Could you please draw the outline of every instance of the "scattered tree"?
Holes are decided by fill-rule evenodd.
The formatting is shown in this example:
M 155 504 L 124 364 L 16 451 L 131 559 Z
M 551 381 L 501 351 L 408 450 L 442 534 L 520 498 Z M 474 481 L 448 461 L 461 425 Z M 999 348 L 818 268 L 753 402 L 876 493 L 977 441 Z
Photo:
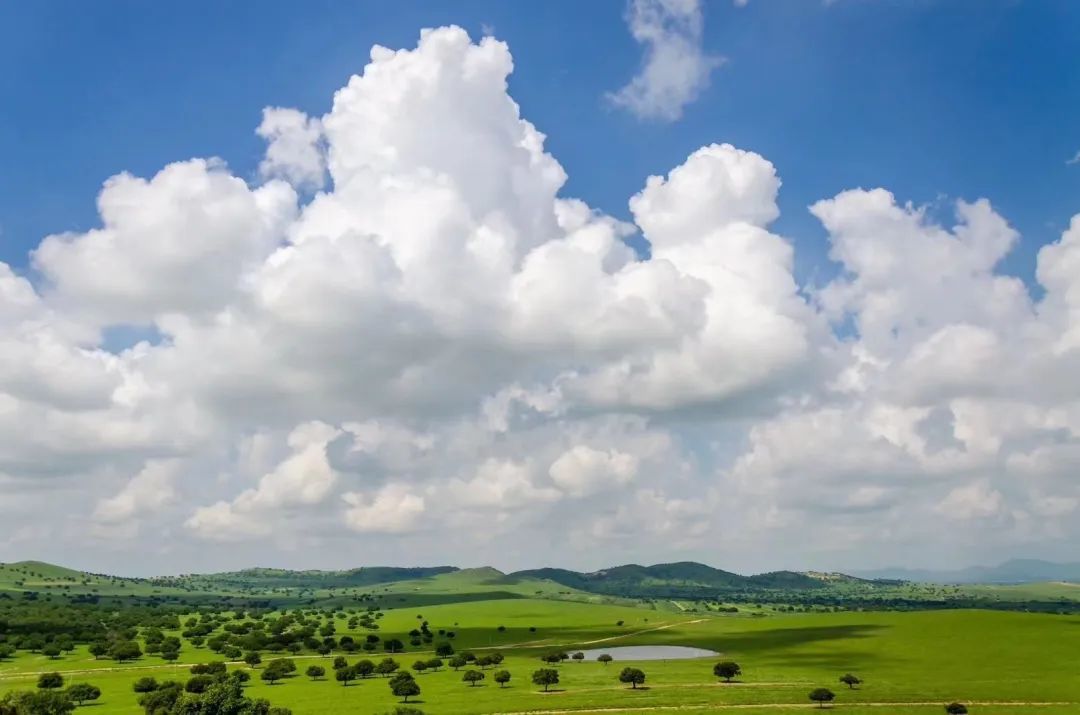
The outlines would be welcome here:
M 957 702 L 953 702 L 945 705 L 945 712 L 949 715 L 967 715 L 968 709 L 964 704 Z
M 509 671 L 505 670 L 500 670 L 493 673 L 493 678 L 500 686 L 500 688 L 505 687 L 505 684 L 511 680 L 511 675 Z
M 284 677 L 285 673 L 281 669 L 274 667 L 267 667 L 260 675 L 260 679 L 272 686 L 273 685 Z
M 732 661 L 723 661 L 715 664 L 713 671 L 715 676 L 723 679 L 728 683 L 732 682 L 732 679 L 742 674 L 741 667 L 736 663 Z
M 317 665 L 312 665 L 307 668 L 305 672 L 308 677 L 313 680 L 318 680 L 324 677 L 326 672 L 324 667 Z
M 421 691 L 420 687 L 411 674 L 404 672 L 400 672 L 391 679 L 389 683 L 391 691 L 395 696 L 403 698 L 403 702 L 407 703 L 409 697 L 420 695 Z
M 375 666 L 374 672 L 380 675 L 388 676 L 398 670 L 400 666 L 393 658 L 384 658 L 379 664 Z
M 820 708 L 824 708 L 825 704 L 835 700 L 835 694 L 830 690 L 826 688 L 817 688 L 810 692 L 808 697 L 812 701 L 818 703 Z
M 609 654 L 605 653 L 598 656 L 597 660 L 606 666 L 613 661 L 613 657 Z
M 195 675 L 189 679 L 185 685 L 185 691 L 189 693 L 200 694 L 205 692 L 214 683 L 214 678 L 209 675 Z
M 644 672 L 640 669 L 629 667 L 625 667 L 621 672 L 619 676 L 619 681 L 625 683 L 631 684 L 632 689 L 636 689 L 638 685 L 644 683 L 646 677 Z
M 337 668 L 335 671 L 335 680 L 342 683 L 343 686 L 347 687 L 351 681 L 357 679 L 357 672 L 355 668 L 347 666 L 342 668 Z
M 485 674 L 477 670 L 471 669 L 465 672 L 462 678 L 463 682 L 468 682 L 472 688 L 479 682 L 485 679 Z
M 99 699 L 101 695 L 101 690 L 96 686 L 85 683 L 79 683 L 68 688 L 67 695 L 81 707 L 85 701 L 93 701 Z
M 255 651 L 251 651 L 244 655 L 243 659 L 246 664 L 253 668 L 257 667 L 262 662 L 261 655 Z
M 839 681 L 849 687 L 850 690 L 862 684 L 862 680 L 855 675 L 849 673 L 842 676 Z
M 57 672 L 52 672 L 48 673 L 42 673 L 37 680 L 37 688 L 45 690 L 51 690 L 63 687 L 64 681 L 63 676 Z
M 132 688 L 135 693 L 145 693 L 152 692 L 158 689 L 159 685 L 157 681 L 152 677 L 141 677 L 133 683 Z
M 548 691 L 549 686 L 559 684 L 559 675 L 558 670 L 549 668 L 543 668 L 536 671 L 532 674 L 532 682 L 539 686 L 543 686 L 544 692 Z

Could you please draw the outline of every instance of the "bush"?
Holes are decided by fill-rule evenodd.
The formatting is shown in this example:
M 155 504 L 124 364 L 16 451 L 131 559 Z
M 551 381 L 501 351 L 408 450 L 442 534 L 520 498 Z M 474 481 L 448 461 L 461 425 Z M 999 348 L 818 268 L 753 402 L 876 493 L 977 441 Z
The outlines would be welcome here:
M 37 688 L 48 690 L 63 688 L 64 681 L 63 677 L 60 673 L 54 672 L 49 673 L 44 673 L 40 675 L 37 681 Z
M 87 701 L 93 701 L 99 699 L 101 695 L 101 690 L 92 684 L 80 683 L 71 686 L 67 691 L 67 695 L 80 706 Z
M 155 678 L 151 677 L 141 677 L 133 683 L 132 688 L 135 693 L 145 693 L 152 692 L 158 689 L 159 685 Z
M 212 676 L 203 674 L 204 675 L 196 675 L 190 678 L 185 685 L 185 691 L 189 693 L 200 694 L 206 692 L 215 680 Z

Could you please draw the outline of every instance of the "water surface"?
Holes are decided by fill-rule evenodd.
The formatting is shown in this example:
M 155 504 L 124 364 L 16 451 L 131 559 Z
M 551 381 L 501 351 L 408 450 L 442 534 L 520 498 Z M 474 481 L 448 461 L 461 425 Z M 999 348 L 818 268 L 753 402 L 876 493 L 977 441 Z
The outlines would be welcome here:
M 638 661 L 673 660 L 712 657 L 719 655 L 717 652 L 701 648 L 682 646 L 658 645 L 641 645 L 639 646 L 624 646 L 583 650 L 586 660 L 595 660 L 600 655 L 605 653 L 611 655 L 615 661 Z

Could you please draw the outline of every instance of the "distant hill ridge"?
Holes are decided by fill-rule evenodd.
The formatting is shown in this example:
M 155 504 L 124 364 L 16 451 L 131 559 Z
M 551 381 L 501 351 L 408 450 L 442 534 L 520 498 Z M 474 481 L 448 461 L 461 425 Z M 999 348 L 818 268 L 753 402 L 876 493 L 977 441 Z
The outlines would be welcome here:
M 935 570 L 892 568 L 857 572 L 856 575 L 868 579 L 891 579 L 925 583 L 952 584 L 1014 584 L 1044 582 L 1080 582 L 1080 563 L 1058 563 L 1035 559 L 1013 559 L 994 566 L 976 566 L 954 570 Z
M 527 582 L 545 582 L 559 588 L 605 595 L 647 598 L 707 598 L 723 593 L 773 591 L 808 591 L 850 584 L 883 585 L 887 582 L 902 582 L 950 584 L 1015 584 L 1055 581 L 1080 583 L 1080 564 L 1061 564 L 1034 559 L 1015 559 L 993 567 L 980 566 L 952 571 L 889 569 L 855 573 L 778 571 L 746 576 L 690 561 L 646 565 L 626 564 L 589 572 L 550 567 L 505 573 L 489 566 L 463 569 L 452 566 L 416 567 L 369 566 L 343 570 L 295 570 L 275 568 L 250 568 L 237 571 L 147 578 L 130 578 L 80 571 L 35 560 L 0 564 L 0 587 L 32 588 L 35 584 L 76 583 L 123 588 L 123 584 L 207 590 L 244 591 L 250 589 L 329 589 L 362 588 L 410 582 L 409 587 L 424 587 L 434 579 L 445 587 L 461 582 L 495 587 L 522 586 Z
M 750 576 L 745 576 L 718 569 L 696 562 L 676 562 L 645 566 L 630 564 L 585 573 L 556 568 L 544 568 L 514 572 L 512 576 L 551 580 L 571 588 L 597 593 L 643 597 L 694 596 L 721 591 L 756 590 L 804 590 L 824 587 L 823 581 L 804 574 L 790 571 L 779 571 Z

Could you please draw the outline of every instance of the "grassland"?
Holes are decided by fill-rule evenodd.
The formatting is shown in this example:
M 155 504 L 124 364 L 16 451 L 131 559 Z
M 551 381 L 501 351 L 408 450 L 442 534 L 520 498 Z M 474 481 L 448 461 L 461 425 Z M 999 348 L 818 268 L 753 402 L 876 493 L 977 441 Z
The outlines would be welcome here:
M 848 713 L 940 713 L 942 702 L 955 699 L 972 703 L 972 713 L 1045 713 L 1052 715 L 1080 712 L 1080 673 L 1074 655 L 1080 651 L 1080 617 L 969 610 L 776 614 L 762 616 L 669 609 L 533 597 L 478 599 L 469 597 L 483 591 L 484 574 L 466 573 L 438 586 L 465 598 L 457 602 L 387 608 L 379 626 L 381 637 L 402 636 L 426 619 L 431 627 L 455 630 L 454 648 L 479 653 L 497 650 L 507 656 L 502 666 L 514 676 L 508 688 L 498 688 L 489 675 L 480 687 L 470 687 L 451 669 L 419 675 L 422 706 L 426 713 L 697 712 L 777 713 L 802 711 L 808 706 L 807 691 L 822 684 L 837 692 L 836 709 Z M 90 657 L 84 645 L 57 660 L 23 652 L 0 665 L 0 690 L 32 687 L 38 673 L 55 670 L 66 674 L 70 682 L 90 682 L 103 689 L 102 699 L 90 709 L 97 715 L 140 712 L 130 685 L 142 675 L 185 680 L 189 664 L 216 659 L 214 653 L 185 644 L 179 663 L 168 665 L 152 655 L 122 666 Z M 709 648 L 741 663 L 745 674 L 734 685 L 719 684 L 710 671 L 715 659 L 635 663 L 647 673 L 646 688 L 634 691 L 616 681 L 622 663 L 567 662 L 558 667 L 562 678 L 556 692 L 544 694 L 529 682 L 530 673 L 543 665 L 538 656 L 552 650 L 631 645 L 674 644 Z M 301 674 L 309 664 L 322 664 L 330 674 L 332 656 L 297 655 L 298 675 L 273 686 L 259 682 L 257 669 L 247 691 L 304 715 L 386 712 L 397 702 L 382 678 L 369 678 L 345 688 L 331 679 L 313 682 Z M 836 678 L 850 670 L 867 681 L 858 691 L 839 686 Z M 405 667 L 431 650 L 411 649 L 394 657 Z M 339 636 L 348 633 L 346 617 L 335 618 Z M 405 594 L 420 586 L 405 581 L 394 588 Z M 371 655 L 350 654 L 350 663 Z
M 450 668 L 417 675 L 425 713 L 700 712 L 773 713 L 804 711 L 810 689 L 824 685 L 837 693 L 834 709 L 848 713 L 941 713 L 943 701 L 969 702 L 972 713 L 1080 713 L 1080 616 L 971 609 L 906 611 L 839 609 L 767 603 L 669 598 L 632 599 L 588 592 L 546 579 L 503 574 L 493 569 L 442 570 L 432 573 L 393 569 L 340 572 L 289 572 L 262 570 L 168 579 L 127 579 L 86 573 L 35 562 L 0 565 L 0 603 L 21 604 L 30 600 L 58 610 L 90 594 L 104 612 L 137 603 L 206 613 L 235 601 L 263 604 L 262 617 L 273 620 L 282 608 L 335 624 L 337 638 L 348 634 L 360 641 L 372 630 L 347 625 L 356 614 L 380 608 L 378 636 L 409 641 L 407 634 L 425 620 L 433 631 L 453 631 L 456 651 L 501 652 L 513 679 L 505 689 L 492 682 L 493 668 L 479 687 L 470 687 Z M 141 676 L 186 681 L 189 665 L 223 658 L 186 641 L 176 664 L 150 654 L 126 665 L 92 658 L 85 643 L 55 659 L 21 649 L 13 659 L 0 661 L 0 691 L 32 688 L 40 672 L 63 672 L 69 684 L 86 681 L 102 688 L 102 699 L 90 707 L 96 715 L 141 712 L 131 686 Z M 271 686 L 259 681 L 259 670 L 235 661 L 228 667 L 252 671 L 248 694 L 291 708 L 298 715 L 389 712 L 397 702 L 383 678 L 367 678 L 345 687 L 333 680 L 332 660 L 340 650 L 324 657 L 306 649 L 292 657 L 298 665 L 297 675 Z M 910 599 L 943 606 L 960 597 L 1012 603 L 1026 599 L 1069 604 L 1080 597 L 1080 587 L 1068 583 L 1001 586 L 872 585 L 839 577 L 828 584 L 832 595 Z M 599 663 L 568 661 L 559 666 L 560 685 L 547 694 L 530 683 L 531 672 L 545 666 L 538 657 L 550 651 L 652 644 L 698 646 L 722 655 L 701 660 Z M 712 664 L 722 657 L 739 661 L 745 674 L 734 684 L 720 684 L 712 675 Z M 393 657 L 406 669 L 417 659 L 434 657 L 433 644 L 447 640 L 443 636 Z M 642 668 L 648 677 L 644 688 L 632 691 L 616 679 L 625 664 Z M 848 671 L 865 679 L 864 687 L 851 691 L 836 681 Z M 313 682 L 302 674 L 312 663 L 324 666 L 330 678 Z M 377 661 L 387 654 L 358 651 L 347 655 L 350 664 L 365 657 Z

